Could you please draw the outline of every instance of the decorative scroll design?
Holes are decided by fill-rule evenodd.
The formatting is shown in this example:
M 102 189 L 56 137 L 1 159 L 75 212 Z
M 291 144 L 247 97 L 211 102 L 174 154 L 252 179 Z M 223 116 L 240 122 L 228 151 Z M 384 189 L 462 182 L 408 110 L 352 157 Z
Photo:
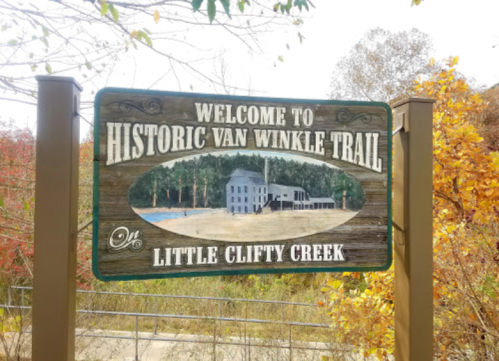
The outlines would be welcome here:
M 144 242 L 140 239 L 141 235 L 140 231 L 131 232 L 127 227 L 121 226 L 114 229 L 109 238 L 108 243 L 109 252 L 113 253 L 117 253 L 129 249 L 135 252 L 142 250 L 144 246 Z
M 372 121 L 374 117 L 379 117 L 378 115 L 370 113 L 361 113 L 355 114 L 350 111 L 346 108 L 340 108 L 336 113 L 336 118 L 335 120 L 342 124 L 346 124 L 351 123 L 357 120 L 361 120 L 363 123 L 367 124 L 371 122 Z
M 135 101 L 127 99 L 123 100 L 118 103 L 118 107 L 121 112 L 130 112 L 133 108 L 143 113 L 151 116 L 158 115 L 162 113 L 162 104 L 160 99 L 156 98 L 152 98 L 142 101 Z

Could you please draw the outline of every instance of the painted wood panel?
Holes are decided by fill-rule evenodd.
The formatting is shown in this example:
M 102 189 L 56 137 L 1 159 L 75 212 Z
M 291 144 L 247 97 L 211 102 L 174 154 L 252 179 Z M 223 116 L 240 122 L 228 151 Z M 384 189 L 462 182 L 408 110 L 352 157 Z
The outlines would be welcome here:
M 231 274 L 380 270 L 388 268 L 391 263 L 391 111 L 387 104 L 378 103 L 277 99 L 177 93 L 105 88 L 96 97 L 93 267 L 96 277 L 105 280 L 115 280 Z M 251 190 L 232 191 L 226 184 L 254 184 L 240 177 L 248 177 L 266 186 L 266 194 Z M 268 195 L 271 183 L 274 194 Z

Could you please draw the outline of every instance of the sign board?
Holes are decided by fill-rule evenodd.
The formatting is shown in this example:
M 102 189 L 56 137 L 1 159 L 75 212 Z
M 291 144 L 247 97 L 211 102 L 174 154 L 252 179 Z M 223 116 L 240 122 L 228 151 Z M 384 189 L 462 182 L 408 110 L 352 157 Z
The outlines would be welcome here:
M 261 98 L 106 88 L 98 93 L 95 104 L 95 163 L 93 265 L 94 274 L 101 280 L 115 280 L 262 273 L 319 272 L 385 270 L 391 265 L 391 135 L 392 123 L 390 107 L 383 103 Z

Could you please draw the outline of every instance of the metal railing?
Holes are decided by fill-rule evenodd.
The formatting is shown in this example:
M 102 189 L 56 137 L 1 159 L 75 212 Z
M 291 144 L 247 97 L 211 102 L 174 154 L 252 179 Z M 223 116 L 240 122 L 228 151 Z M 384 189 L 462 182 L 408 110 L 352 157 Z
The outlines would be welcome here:
M 293 346 L 292 333 L 292 327 L 330 328 L 329 324 L 290 321 L 284 320 L 284 306 L 311 307 L 321 307 L 316 304 L 270 300 L 241 299 L 235 298 L 153 294 L 139 293 L 104 292 L 84 290 L 76 290 L 80 294 L 99 295 L 132 296 L 154 298 L 154 312 L 125 312 L 88 309 L 78 309 L 76 313 L 83 314 L 110 316 L 126 316 L 135 318 L 135 324 L 133 336 L 99 333 L 79 332 L 77 336 L 96 338 L 102 338 L 131 340 L 135 341 L 135 360 L 139 361 L 139 341 L 151 341 L 214 344 L 214 357 L 216 361 L 215 345 L 242 346 L 289 349 L 289 360 L 292 360 L 292 350 L 330 351 L 330 348 L 324 345 L 320 346 L 311 346 L 305 341 Z M 234 322 L 260 324 L 275 324 L 289 327 L 289 336 L 287 340 L 274 340 L 270 345 L 253 338 L 253 344 L 250 337 L 249 343 L 234 340 L 228 341 L 221 339 L 216 333 L 216 323 L 221 327 L 222 322 Z M 159 319 L 180 319 L 214 321 L 214 331 L 213 336 L 204 336 L 193 339 L 168 337 L 157 337 Z M 164 298 L 176 299 L 209 300 L 218 302 L 218 316 L 200 315 L 191 315 L 158 313 L 158 300 Z M 280 305 L 281 313 L 281 320 L 276 320 L 254 318 L 224 317 L 222 313 L 222 302 L 235 302 Z M 32 291 L 32 287 L 20 286 L 13 286 L 7 289 L 7 304 L 0 307 L 19 309 L 24 317 L 25 310 L 30 310 L 31 306 L 26 306 L 26 291 Z M 154 318 L 153 336 L 144 336 L 139 334 L 139 318 Z M 12 305 L 12 290 L 19 290 L 21 294 L 20 305 Z

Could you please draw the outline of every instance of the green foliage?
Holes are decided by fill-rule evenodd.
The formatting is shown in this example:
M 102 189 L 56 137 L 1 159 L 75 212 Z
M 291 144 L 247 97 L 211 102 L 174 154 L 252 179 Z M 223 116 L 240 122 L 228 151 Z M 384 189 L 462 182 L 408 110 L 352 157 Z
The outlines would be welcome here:
M 225 188 L 231 174 L 235 169 L 239 168 L 264 174 L 265 158 L 259 155 L 244 155 L 238 154 L 234 156 L 225 155 L 218 157 L 208 154 L 197 159 L 177 162 L 172 168 L 160 166 L 154 168 L 140 176 L 130 189 L 129 194 L 129 203 L 135 207 L 151 207 L 154 194 L 154 183 L 156 182 L 157 207 L 193 207 L 194 187 L 196 191 L 195 198 L 204 202 L 198 201 L 198 205 L 204 203 L 206 207 L 215 208 L 222 208 L 226 206 Z M 365 199 L 365 194 L 359 182 L 340 169 L 329 167 L 325 165 L 318 165 L 285 160 L 281 158 L 269 158 L 269 182 L 285 185 L 302 187 L 313 197 L 326 197 L 333 196 L 338 204 L 342 203 L 343 193 L 346 192 L 347 208 L 357 210 L 363 206 Z
M 245 4 L 246 3 L 248 2 L 244 0 L 240 0 L 239 2 L 238 0 L 238 7 L 241 13 L 243 13 L 244 12 Z M 249 2 L 248 3 L 249 5 Z
M 108 12 L 111 12 L 111 15 L 115 23 L 117 23 L 119 18 L 119 14 L 117 10 L 113 4 L 111 3 L 108 4 L 105 0 L 101 2 L 101 6 L 100 13 L 101 11 L 101 16 L 104 16 L 108 14 Z
M 192 0 L 193 11 L 198 11 L 200 8 L 203 1 L 204 0 Z
M 50 34 L 49 30 L 44 26 L 42 24 L 42 31 L 45 37 L 48 37 Z
M 230 0 L 220 0 L 220 1 L 222 4 L 226 13 L 229 17 L 230 18 L 231 18 L 230 11 Z
M 109 4 L 109 9 L 112 15 L 113 19 L 117 24 L 119 16 L 117 9 L 116 11 L 116 9 L 113 4 Z
M 145 40 L 148 46 L 152 47 L 152 42 L 146 31 L 140 30 L 138 31 L 137 32 L 137 38 L 139 41 L 143 39 Z
M 279 11 L 280 9 L 281 13 L 282 13 L 286 12 L 289 16 L 291 8 L 293 7 L 297 7 L 301 12 L 304 7 L 308 12 L 310 8 L 310 6 L 315 7 L 311 1 L 309 0 L 289 0 L 284 4 L 279 2 L 274 5 L 274 11 Z
M 101 6 L 101 14 L 102 16 L 106 15 L 109 9 L 109 7 L 107 3 L 105 2 L 103 2 Z
M 216 12 L 216 7 L 215 0 L 207 0 L 207 8 L 208 16 L 211 23 L 214 20 Z
M 308 12 L 310 9 L 310 7 L 315 7 L 310 0 L 289 0 L 285 3 L 277 2 L 273 7 L 275 12 L 279 11 L 283 14 L 285 13 L 289 15 L 292 8 L 297 7 L 301 12 L 304 7 Z M 216 13 L 216 4 L 217 0 L 207 0 L 207 11 L 208 17 L 211 23 L 215 19 Z M 218 0 L 222 5 L 227 16 L 231 19 L 230 6 L 230 0 Z M 249 0 L 238 0 L 237 3 L 238 8 L 241 13 L 243 13 L 246 5 L 250 6 L 251 5 Z M 191 0 L 191 4 L 194 12 L 199 11 L 204 0 Z

